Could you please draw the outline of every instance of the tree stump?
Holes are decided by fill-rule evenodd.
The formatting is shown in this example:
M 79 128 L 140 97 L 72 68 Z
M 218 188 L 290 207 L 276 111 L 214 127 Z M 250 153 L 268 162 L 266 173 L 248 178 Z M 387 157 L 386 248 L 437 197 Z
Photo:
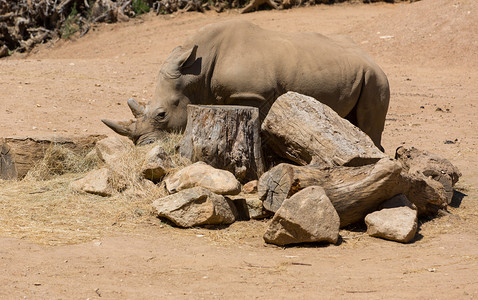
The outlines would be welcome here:
M 258 108 L 242 106 L 218 106 L 188 105 L 188 117 L 187 126 L 180 147 L 180 154 L 193 162 L 202 161 L 216 168 L 227 170 L 233 173 L 239 181 L 243 183 L 251 180 L 258 179 L 264 171 L 264 166 L 261 146 L 259 113 Z
M 279 209 L 285 199 L 290 197 L 297 192 L 309 186 L 322 186 L 340 216 L 340 223 L 342 227 L 362 220 L 369 213 L 375 210 L 382 202 L 408 190 L 408 180 L 401 176 L 401 165 L 397 162 L 390 159 L 382 159 L 377 164 L 358 167 L 337 167 L 326 169 L 313 166 L 298 166 L 287 164 L 280 164 L 267 172 L 259 179 L 258 192 L 259 196 L 264 202 L 264 207 L 268 210 L 275 212 Z
M 322 167 L 345 166 L 360 166 L 374 163 L 387 156 L 378 149 L 367 135 L 347 120 L 341 117 L 328 106 L 311 97 L 293 92 L 289 92 L 280 96 L 273 104 L 262 125 L 262 129 L 264 141 L 280 156 L 301 165 L 316 164 Z

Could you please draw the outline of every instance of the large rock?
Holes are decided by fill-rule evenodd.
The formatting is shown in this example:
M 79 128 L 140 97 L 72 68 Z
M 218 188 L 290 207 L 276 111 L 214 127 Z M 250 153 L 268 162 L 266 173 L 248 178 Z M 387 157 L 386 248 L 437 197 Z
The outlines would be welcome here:
M 316 186 L 311 186 L 297 193 L 290 198 L 286 199 L 274 216 L 264 236 L 264 240 L 268 243 L 272 243 L 278 245 L 283 245 L 310 242 L 323 242 L 336 243 L 338 239 L 340 220 L 338 215 L 334 207 L 325 193 L 323 188 Z
M 235 213 L 233 204 L 222 196 L 214 193 L 202 187 L 195 187 L 193 188 L 184 190 L 175 194 L 158 199 L 153 202 L 153 206 L 156 210 L 159 216 L 166 218 L 181 227 L 189 227 L 212 224 L 232 224 L 235 220 Z
M 71 183 L 70 186 L 73 190 L 80 192 L 84 192 L 98 195 L 103 196 L 109 196 L 112 194 L 113 190 L 111 183 L 111 179 L 112 173 L 108 168 L 101 168 L 103 169 L 94 170 L 89 172 L 83 177 Z
M 293 92 L 289 92 L 276 99 L 262 125 L 262 131 L 264 135 L 264 139 L 278 155 L 293 161 L 301 165 L 314 164 L 324 167 L 341 166 L 359 166 L 374 163 L 387 156 L 378 149 L 367 135 L 347 120 L 341 117 L 329 107 L 310 97 Z
M 101 140 L 96 143 L 96 151 L 99 158 L 107 164 L 110 168 L 114 170 L 119 169 L 118 164 L 120 164 L 119 157 L 125 153 L 125 152 L 132 151 L 134 147 L 134 145 L 132 141 L 125 137 L 117 136 L 112 136 Z
M 217 169 L 202 162 L 198 162 L 186 167 L 171 175 L 166 177 L 164 180 L 166 187 L 169 193 L 175 193 L 182 190 L 200 186 L 208 189 L 216 194 L 227 195 L 234 195 L 240 193 L 241 189 L 241 185 L 240 183 L 231 172 L 224 170 Z
M 372 236 L 399 242 L 406 243 L 413 239 L 417 230 L 417 211 L 405 206 L 400 206 L 402 207 L 388 208 L 373 212 L 365 217 L 365 222 L 367 226 L 367 233 Z
M 456 166 L 446 159 L 434 154 L 424 151 L 419 150 L 413 147 L 409 149 L 400 146 L 396 151 L 396 159 L 402 163 L 404 170 L 411 174 L 423 174 L 423 175 L 441 183 L 445 189 L 448 205 L 451 201 L 453 196 L 453 187 L 462 175 Z
M 146 155 L 145 160 L 142 166 L 141 171 L 143 177 L 156 183 L 160 181 L 169 170 L 174 167 L 174 163 L 161 146 L 157 145 L 149 151 Z

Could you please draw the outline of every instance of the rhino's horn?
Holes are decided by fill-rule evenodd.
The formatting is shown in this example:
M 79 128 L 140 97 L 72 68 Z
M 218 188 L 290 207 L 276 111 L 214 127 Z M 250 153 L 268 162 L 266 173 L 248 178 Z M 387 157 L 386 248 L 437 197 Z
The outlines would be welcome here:
M 102 119 L 101 121 L 110 128 L 118 134 L 126 136 L 130 138 L 133 138 L 135 121 L 131 120 L 127 121 L 114 121 L 106 119 Z
M 127 103 L 135 118 L 137 118 L 143 115 L 144 113 L 144 106 L 135 101 L 133 98 L 130 98 L 127 102 Z

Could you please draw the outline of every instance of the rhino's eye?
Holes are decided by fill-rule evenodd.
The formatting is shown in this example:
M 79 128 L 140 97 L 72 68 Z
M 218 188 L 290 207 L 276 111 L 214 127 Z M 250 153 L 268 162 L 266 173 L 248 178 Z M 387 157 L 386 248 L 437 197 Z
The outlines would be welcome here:
M 166 115 L 166 112 L 160 112 L 157 114 L 157 118 L 162 119 L 164 119 Z

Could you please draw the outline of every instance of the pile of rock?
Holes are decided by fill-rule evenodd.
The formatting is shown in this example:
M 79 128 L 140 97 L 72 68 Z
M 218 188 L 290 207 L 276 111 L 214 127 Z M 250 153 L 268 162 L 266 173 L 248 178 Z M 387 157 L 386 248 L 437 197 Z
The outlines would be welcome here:
M 265 242 L 280 245 L 314 242 L 337 243 L 340 228 L 358 222 L 365 222 L 369 235 L 400 242 L 409 242 L 416 236 L 418 216 L 435 214 L 450 203 L 454 185 L 462 174 L 449 161 L 432 154 L 414 149 L 398 148 L 395 159 L 388 157 L 375 146 L 368 136 L 326 106 L 309 97 L 290 92 L 278 98 L 259 128 L 259 117 L 256 107 L 225 107 L 189 106 L 188 111 L 188 124 L 181 145 L 181 153 L 193 162 L 178 171 L 163 149 L 157 146 L 148 153 L 137 178 L 163 184 L 169 195 L 155 200 L 153 206 L 159 217 L 168 219 L 181 228 L 213 224 L 230 224 L 234 221 L 272 217 L 264 236 Z M 109 173 L 121 169 L 113 154 L 135 146 L 128 141 L 115 137 L 100 141 L 96 147 L 97 155 L 110 165 L 110 169 L 94 171 L 71 185 L 78 190 L 104 195 L 111 194 L 111 179 Z M 90 178 L 104 178 L 97 186 L 89 183 Z M 273 155 L 261 155 L 264 148 L 275 150 Z

